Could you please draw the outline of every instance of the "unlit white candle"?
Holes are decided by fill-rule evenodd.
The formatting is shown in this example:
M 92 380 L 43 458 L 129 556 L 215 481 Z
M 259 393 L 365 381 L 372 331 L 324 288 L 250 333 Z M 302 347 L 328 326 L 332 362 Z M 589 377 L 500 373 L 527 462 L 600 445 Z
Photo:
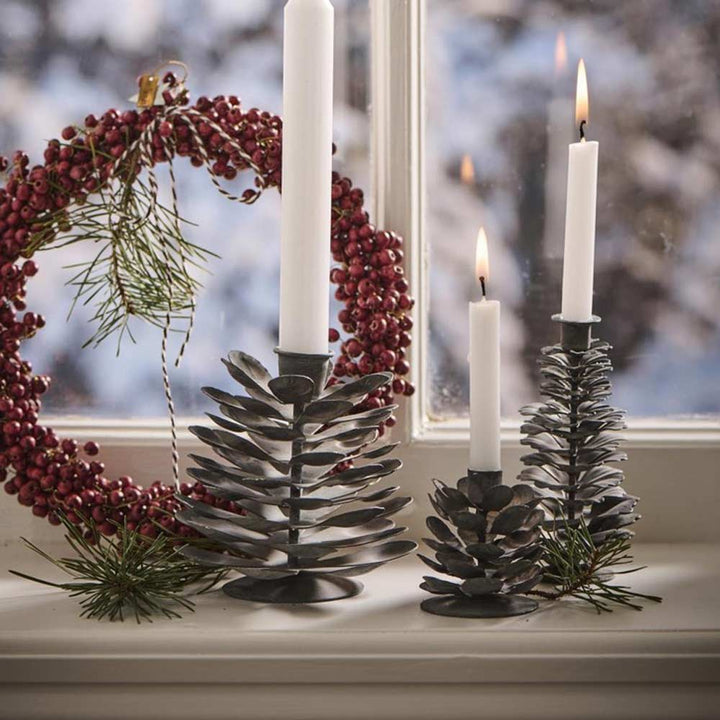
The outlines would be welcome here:
M 577 322 L 588 322 L 592 316 L 592 307 L 596 217 L 598 158 L 598 142 L 588 141 L 583 140 L 569 145 L 566 218 L 563 275 L 562 315 L 565 320 Z M 578 74 L 578 96 L 576 102 L 576 118 L 579 123 L 588 119 L 587 92 L 584 65 L 581 59 Z
M 470 347 L 469 359 L 470 399 L 470 440 L 469 469 L 481 471 L 497 471 L 501 469 L 500 450 L 500 302 L 484 298 L 479 301 L 469 303 L 469 325 Z M 483 229 L 479 232 L 476 270 L 478 278 L 482 277 L 487 285 L 489 274 L 487 256 L 487 243 Z
M 328 352 L 332 148 L 333 44 L 334 10 L 330 0 L 288 0 L 284 13 L 283 141 L 279 346 L 283 351 L 315 354 Z

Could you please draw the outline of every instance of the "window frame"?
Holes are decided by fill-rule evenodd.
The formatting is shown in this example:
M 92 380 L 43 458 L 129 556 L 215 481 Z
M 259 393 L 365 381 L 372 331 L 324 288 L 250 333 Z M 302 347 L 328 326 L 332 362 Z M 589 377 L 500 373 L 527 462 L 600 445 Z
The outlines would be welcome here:
M 428 250 L 424 224 L 424 42 L 425 0 L 369 0 L 371 24 L 371 77 L 372 99 L 371 140 L 374 216 L 377 223 L 401 233 L 406 239 L 406 271 L 417 303 L 414 314 L 414 341 L 410 351 L 411 379 L 418 391 L 400 405 L 394 437 L 403 443 L 402 454 L 408 468 L 420 467 L 431 454 L 435 466 L 461 469 L 469 442 L 469 423 L 460 419 L 440 422 L 427 417 L 429 386 L 427 382 L 429 283 Z M 625 445 L 641 476 L 640 485 L 677 476 L 678 468 L 714 483 L 720 479 L 720 420 L 630 420 Z M 167 419 L 97 419 L 90 417 L 50 417 L 43 419 L 62 436 L 98 440 L 103 446 L 103 459 L 110 471 L 132 474 L 145 483 L 168 476 L 170 431 Z M 508 475 L 518 467 L 522 449 L 518 421 L 503 420 L 501 434 L 504 466 Z M 183 417 L 178 421 L 178 437 L 183 455 L 202 446 L 187 430 L 188 425 L 203 419 Z M 429 476 L 416 477 L 408 470 L 400 480 L 412 484 L 427 481 Z

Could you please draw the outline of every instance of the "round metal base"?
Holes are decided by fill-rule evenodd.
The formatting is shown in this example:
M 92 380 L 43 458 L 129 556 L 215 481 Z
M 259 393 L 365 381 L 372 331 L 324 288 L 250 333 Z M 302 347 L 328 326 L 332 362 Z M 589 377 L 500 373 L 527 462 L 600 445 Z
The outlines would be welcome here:
M 499 595 L 489 595 L 475 598 L 454 596 L 442 596 L 429 598 L 420 603 L 423 611 L 437 615 L 455 617 L 476 618 L 494 618 L 514 616 L 529 613 L 537 609 L 538 604 L 535 600 L 519 596 Z
M 267 580 L 245 577 L 231 581 L 223 586 L 223 591 L 231 597 L 254 602 L 290 604 L 317 603 L 331 601 L 355 596 L 364 589 L 361 583 L 342 577 L 301 573 L 296 575 L 279 579 Z

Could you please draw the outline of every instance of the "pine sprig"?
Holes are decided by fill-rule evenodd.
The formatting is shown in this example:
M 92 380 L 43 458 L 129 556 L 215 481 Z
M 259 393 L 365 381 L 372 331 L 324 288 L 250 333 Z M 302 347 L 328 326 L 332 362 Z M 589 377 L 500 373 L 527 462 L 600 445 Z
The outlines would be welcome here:
M 67 284 L 75 288 L 75 295 L 69 314 L 79 305 L 94 307 L 93 321 L 95 329 L 85 345 L 97 345 L 111 335 L 118 335 L 118 350 L 125 335 L 132 339 L 131 319 L 135 318 L 159 327 L 164 327 L 168 313 L 175 326 L 179 323 L 189 324 L 196 296 L 202 285 L 193 273 L 198 269 L 205 269 L 208 260 L 218 255 L 187 240 L 182 231 L 184 226 L 192 223 L 179 215 L 174 201 L 169 206 L 160 201 L 154 167 L 147 170 L 147 180 L 140 174 L 129 170 L 137 165 L 137 157 L 130 157 L 106 180 L 95 178 L 99 190 L 87 196 L 82 203 L 69 203 L 67 207 L 48 213 L 36 223 L 30 250 L 46 250 L 78 243 L 94 244 L 96 248 L 91 259 L 69 267 L 74 272 Z
M 544 553 L 544 583 L 554 586 L 552 591 L 535 590 L 527 593 L 553 600 L 565 597 L 573 597 L 587 602 L 599 612 L 612 612 L 614 604 L 642 611 L 642 605 L 637 601 L 661 602 L 661 597 L 635 592 L 629 586 L 612 583 L 612 578 L 642 570 L 644 566 L 626 567 L 633 563 L 629 538 L 622 536 L 611 538 L 599 545 L 595 545 L 585 520 L 574 526 L 566 523 L 562 531 L 546 534 L 543 539 Z
M 137 622 L 150 621 L 156 616 L 179 619 L 181 610 L 194 611 L 194 603 L 185 594 L 191 586 L 201 585 L 193 594 L 206 592 L 225 576 L 227 572 L 204 568 L 186 559 L 175 550 L 176 540 L 163 531 L 153 540 L 121 525 L 116 538 L 108 538 L 96 532 L 94 545 L 85 536 L 82 529 L 60 516 L 66 528 L 65 538 L 75 555 L 70 557 L 55 558 L 25 538 L 21 538 L 26 546 L 73 578 L 66 582 L 53 582 L 10 569 L 15 576 L 67 591 L 72 598 L 78 598 L 82 611 L 80 617 L 123 621 L 126 616 L 134 616 Z

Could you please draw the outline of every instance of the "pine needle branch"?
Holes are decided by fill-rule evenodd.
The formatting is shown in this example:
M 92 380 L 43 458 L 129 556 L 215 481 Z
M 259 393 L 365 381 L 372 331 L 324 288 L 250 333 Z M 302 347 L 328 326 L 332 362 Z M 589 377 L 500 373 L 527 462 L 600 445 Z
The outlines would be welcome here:
M 152 539 L 121 525 L 115 538 L 109 538 L 98 533 L 89 518 L 90 533 L 87 537 L 82 529 L 60 516 L 66 530 L 66 540 L 76 557 L 54 558 L 27 539 L 21 538 L 27 547 L 71 577 L 70 581 L 54 582 L 29 575 L 18 571 L 10 570 L 15 576 L 67 591 L 72 598 L 78 598 L 82 611 L 80 617 L 123 621 L 127 615 L 133 616 L 137 622 L 148 621 L 159 615 L 169 618 L 180 618 L 182 610 L 194 611 L 194 604 L 186 595 L 190 587 L 199 585 L 194 594 L 205 593 L 226 576 L 227 572 L 202 567 L 186 559 L 176 551 L 177 539 L 164 532 Z
M 597 547 L 584 520 L 576 525 L 565 524 L 561 532 L 547 533 L 543 539 L 544 552 L 544 583 L 553 587 L 551 591 L 534 590 L 529 593 L 546 599 L 555 600 L 565 597 L 572 597 L 585 601 L 594 607 L 598 613 L 612 611 L 614 604 L 638 610 L 644 608 L 638 601 L 662 602 L 661 597 L 636 592 L 626 585 L 612 583 L 612 577 L 640 571 L 643 567 L 626 568 L 633 563 L 629 538 L 624 536 L 613 537 Z

